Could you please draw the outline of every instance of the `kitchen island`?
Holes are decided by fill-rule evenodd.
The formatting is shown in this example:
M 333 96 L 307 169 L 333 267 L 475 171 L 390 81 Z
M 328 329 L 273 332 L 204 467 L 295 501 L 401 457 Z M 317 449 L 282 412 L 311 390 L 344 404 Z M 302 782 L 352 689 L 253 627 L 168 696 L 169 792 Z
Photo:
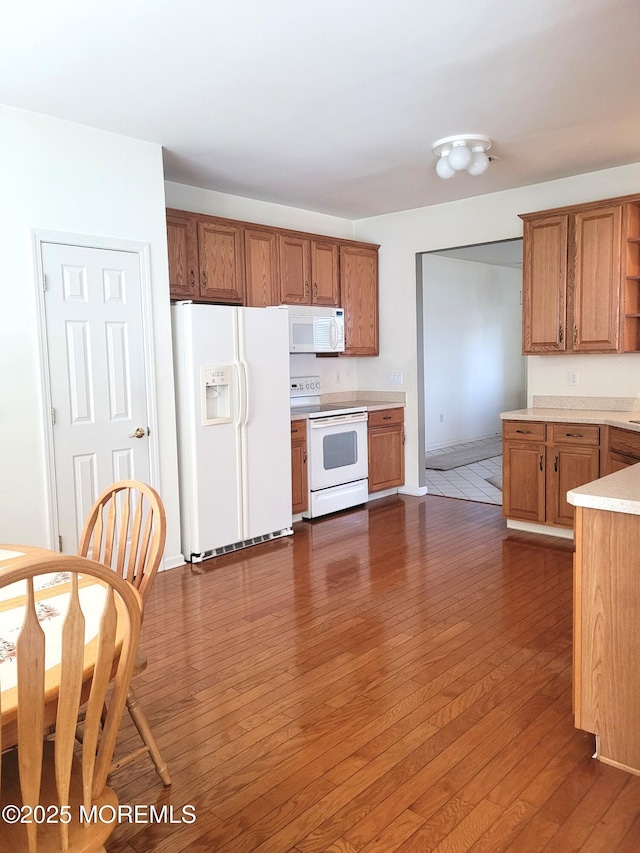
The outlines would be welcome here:
M 640 464 L 636 464 L 570 491 L 566 498 L 575 507 L 574 612 L 574 714 L 576 727 L 596 735 L 595 758 L 640 776 L 640 632 L 637 628 L 640 624 Z

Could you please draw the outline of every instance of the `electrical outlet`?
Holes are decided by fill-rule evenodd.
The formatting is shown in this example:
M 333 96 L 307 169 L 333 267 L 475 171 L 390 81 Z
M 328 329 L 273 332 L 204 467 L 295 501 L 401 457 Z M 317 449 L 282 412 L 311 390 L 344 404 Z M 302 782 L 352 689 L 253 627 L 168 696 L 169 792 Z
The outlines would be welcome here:
M 389 384 L 403 385 L 403 375 L 400 371 L 395 373 L 390 373 L 388 376 Z
M 568 377 L 570 386 L 578 386 L 579 382 L 579 375 L 578 371 L 569 371 Z

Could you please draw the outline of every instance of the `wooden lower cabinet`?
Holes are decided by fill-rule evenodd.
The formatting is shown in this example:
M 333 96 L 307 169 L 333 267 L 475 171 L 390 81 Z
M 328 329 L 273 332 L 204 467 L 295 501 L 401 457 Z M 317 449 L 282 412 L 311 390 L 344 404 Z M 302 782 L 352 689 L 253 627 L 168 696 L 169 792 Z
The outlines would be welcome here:
M 404 485 L 404 408 L 394 408 L 369 412 L 368 423 L 368 454 L 369 476 L 369 492 L 372 493 Z
M 294 515 L 308 510 L 308 484 L 306 419 L 299 419 L 291 422 L 291 445 L 292 479 L 292 511 Z
M 545 522 L 545 469 L 546 447 L 540 442 L 520 443 L 504 441 L 503 446 L 503 513 L 505 517 L 534 522 Z
M 638 582 L 638 541 L 640 537 L 640 516 L 591 508 L 578 507 L 576 511 L 576 549 L 574 567 L 573 703 L 576 727 L 597 735 L 597 759 L 640 776 L 640 669 L 637 664 L 640 654 L 640 586 Z
M 632 431 L 610 426 L 609 431 L 607 449 L 607 468 L 606 473 L 612 473 L 635 464 L 640 463 L 640 432 Z
M 565 499 L 568 491 L 598 478 L 600 474 L 600 427 L 592 424 L 568 424 L 520 421 L 503 421 L 503 515 L 507 518 L 567 528 L 573 527 L 574 509 Z

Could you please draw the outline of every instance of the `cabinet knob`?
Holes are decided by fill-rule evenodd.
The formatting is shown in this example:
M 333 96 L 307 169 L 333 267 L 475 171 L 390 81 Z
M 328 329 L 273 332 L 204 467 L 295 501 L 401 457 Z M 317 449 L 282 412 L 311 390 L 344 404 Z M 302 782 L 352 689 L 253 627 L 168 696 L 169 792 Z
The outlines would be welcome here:
M 195 273 L 193 269 L 191 269 L 190 272 L 190 285 L 193 289 L 195 286 Z

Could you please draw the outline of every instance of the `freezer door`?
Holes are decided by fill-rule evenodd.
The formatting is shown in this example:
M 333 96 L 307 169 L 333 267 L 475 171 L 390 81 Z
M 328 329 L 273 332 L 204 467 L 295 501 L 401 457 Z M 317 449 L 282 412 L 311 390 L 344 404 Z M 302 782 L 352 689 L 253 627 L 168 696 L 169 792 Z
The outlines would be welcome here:
M 289 528 L 292 522 L 290 420 L 288 324 L 287 309 L 271 308 L 239 308 L 239 342 L 241 386 L 246 387 L 246 403 L 241 414 L 243 491 L 244 497 L 243 515 L 245 539 Z
M 177 303 L 172 309 L 177 394 L 182 543 L 183 553 L 186 558 L 243 540 L 243 516 L 241 498 L 240 405 L 239 397 L 240 385 L 239 369 L 235 359 L 237 328 L 237 308 L 228 306 L 196 305 L 192 303 Z M 202 415 L 202 370 L 203 366 L 226 366 L 230 368 L 232 397 L 231 422 L 204 425 Z

